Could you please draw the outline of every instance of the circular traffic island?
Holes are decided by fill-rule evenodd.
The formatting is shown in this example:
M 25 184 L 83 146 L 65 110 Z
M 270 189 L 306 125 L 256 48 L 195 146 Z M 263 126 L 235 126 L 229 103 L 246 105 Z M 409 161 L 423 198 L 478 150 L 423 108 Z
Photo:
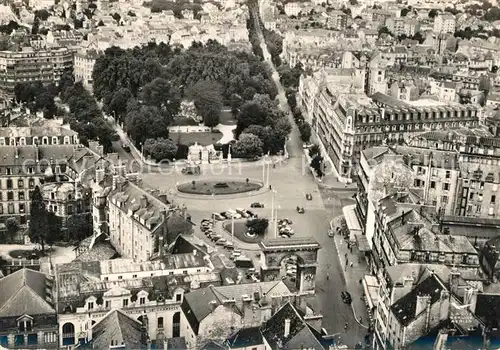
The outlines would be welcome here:
M 245 243 L 257 244 L 264 240 L 267 234 L 268 219 L 250 219 L 245 221 L 234 221 L 234 237 L 241 241 Z M 231 236 L 232 232 L 232 224 L 231 219 L 223 223 L 223 227 Z M 253 221 L 255 225 L 262 225 L 262 228 L 259 228 L 257 232 L 251 229 L 247 224 L 250 220 L 251 223 Z M 253 220 L 262 220 L 261 224 Z M 249 225 L 251 227 L 254 225 Z
M 184 183 L 177 186 L 177 190 L 182 193 L 204 195 L 227 195 L 244 193 L 258 190 L 262 188 L 262 184 L 250 181 L 248 178 L 247 180 L 235 181 L 198 181 L 193 180 L 191 183 Z

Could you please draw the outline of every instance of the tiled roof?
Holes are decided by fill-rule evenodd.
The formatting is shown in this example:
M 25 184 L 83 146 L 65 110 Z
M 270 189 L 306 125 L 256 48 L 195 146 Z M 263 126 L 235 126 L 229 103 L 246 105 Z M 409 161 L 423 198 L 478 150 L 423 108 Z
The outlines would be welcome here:
M 43 126 L 41 127 L 0 127 L 0 137 L 41 137 L 46 136 L 50 137 L 55 136 L 73 136 L 78 135 L 76 132 L 66 127 Z
M 226 341 L 230 348 L 244 348 L 263 344 L 263 339 L 260 327 L 251 327 L 249 328 L 244 328 L 239 330 L 235 333 L 228 337 Z
M 110 242 L 103 242 L 95 244 L 92 248 L 87 250 L 78 256 L 74 261 L 86 262 L 99 261 L 108 260 L 113 258 L 118 255 L 115 249 Z
M 92 327 L 92 340 L 91 342 L 94 349 L 109 349 L 111 345 L 122 345 L 126 349 L 143 349 L 147 344 L 146 337 L 142 330 L 142 325 L 137 321 L 131 318 L 120 310 L 112 310 L 98 323 Z
M 297 349 L 302 348 L 323 350 L 324 348 L 320 341 L 321 336 L 309 326 L 291 303 L 288 302 L 280 308 L 261 328 L 262 334 L 271 348 L 273 350 L 281 348 L 286 349 Z M 285 337 L 285 321 L 290 319 L 290 327 L 289 334 Z
M 0 280 L 0 317 L 18 317 L 25 314 L 29 315 L 50 314 L 55 313 L 51 297 L 47 292 L 47 276 L 40 272 L 24 268 L 5 277 Z
M 196 335 L 200 322 L 212 312 L 212 307 L 220 305 L 225 300 L 234 300 L 237 310 L 242 310 L 242 296 L 246 295 L 253 298 L 255 292 L 267 298 L 271 298 L 277 296 L 289 295 L 290 291 L 282 281 L 276 282 L 264 282 L 249 284 L 239 284 L 216 287 L 213 286 L 193 291 L 184 295 L 184 299 L 182 305 L 182 310 Z
M 430 296 L 430 301 L 431 305 L 437 302 L 441 295 L 441 291 L 444 290 L 442 284 L 438 281 L 436 277 L 432 275 L 416 286 L 411 292 L 404 296 L 391 306 L 392 313 L 402 326 L 407 326 L 416 318 L 417 302 L 417 296 Z

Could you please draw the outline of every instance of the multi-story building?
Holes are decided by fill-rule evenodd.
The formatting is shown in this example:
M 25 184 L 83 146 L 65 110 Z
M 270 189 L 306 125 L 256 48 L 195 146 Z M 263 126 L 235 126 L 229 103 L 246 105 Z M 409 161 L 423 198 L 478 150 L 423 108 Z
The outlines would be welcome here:
M 73 65 L 73 52 L 67 48 L 63 47 L 39 49 L 35 49 L 30 47 L 24 47 L 18 51 L 0 51 L 0 89 L 12 93 L 16 83 L 40 81 L 43 83 L 48 83 L 57 82 L 66 73 L 71 72 Z
M 184 329 L 181 325 L 181 304 L 184 298 L 184 294 L 191 290 L 221 284 L 220 275 L 214 272 L 206 252 L 196 245 L 188 245 L 192 252 L 175 254 L 174 250 L 186 247 L 186 240 L 180 239 L 159 261 L 140 263 L 127 259 L 82 262 L 77 260 L 71 263 L 56 265 L 55 272 L 58 293 L 57 305 L 60 334 L 59 345 L 69 346 L 84 342 L 92 337 L 93 325 L 103 319 L 110 310 L 117 309 L 138 321 L 144 321 L 150 340 L 160 340 L 185 336 Z M 185 277 L 189 277 L 190 283 L 182 283 Z
M 351 85 L 329 84 L 329 80 L 334 81 L 335 77 L 330 78 L 325 75 L 302 76 L 299 84 L 298 105 L 310 121 L 335 169 L 341 179 L 347 180 L 351 177 L 353 164 L 359 156 L 359 152 L 367 147 L 381 145 L 384 141 L 390 144 L 403 143 L 408 136 L 415 135 L 425 130 L 452 129 L 467 127 L 476 127 L 479 122 L 480 107 L 470 105 L 461 105 L 457 103 L 443 103 L 432 100 L 424 99 L 412 101 L 403 101 L 379 92 L 369 98 L 358 90 L 356 84 L 357 78 L 366 76 L 365 70 L 352 70 Z M 372 80 L 379 76 L 383 76 L 383 71 L 370 70 L 368 80 Z M 381 83 L 385 80 L 381 78 Z
M 439 34 L 444 33 L 448 33 L 453 34 L 455 31 L 456 22 L 455 18 L 451 13 L 445 12 L 446 13 L 439 14 L 434 20 L 434 25 L 433 30 L 434 32 Z
M 280 306 L 289 301 L 296 301 L 305 315 L 309 315 L 304 298 L 294 295 L 282 281 L 275 282 L 260 282 L 242 285 L 233 285 L 204 288 L 185 294 L 182 306 L 181 332 L 185 338 L 188 348 L 197 348 L 209 340 L 222 342 L 231 334 L 242 328 L 255 327 L 270 319 Z M 322 319 L 320 315 L 315 315 L 317 319 Z
M 380 285 L 375 318 L 373 349 L 392 349 L 405 348 L 411 344 L 425 348 L 433 347 L 426 336 L 433 330 L 448 326 L 455 331 L 455 336 L 478 336 L 482 339 L 481 333 L 484 323 L 475 314 L 477 299 L 477 284 L 468 282 L 462 279 L 459 272 L 443 266 L 416 264 L 407 264 L 388 267 L 378 274 Z
M 156 254 L 161 253 L 163 245 L 176 238 L 167 235 L 173 233 L 168 230 L 169 220 L 182 218 L 187 232 L 191 227 L 185 210 L 181 213 L 174 207 L 165 203 L 119 175 L 114 175 L 112 188 L 107 195 L 106 207 L 110 241 L 117 251 L 124 257 L 131 258 L 138 261 L 148 261 Z M 96 205 L 94 217 L 98 217 L 101 210 L 99 201 Z
M 61 218 L 64 225 L 68 217 L 72 215 L 79 215 L 87 213 L 90 213 L 91 203 L 91 194 L 90 190 L 86 188 L 78 182 L 62 181 L 57 182 L 45 182 L 41 186 L 41 191 L 43 199 L 49 210 L 53 212 L 56 216 Z
M 58 349 L 58 329 L 55 294 L 53 283 L 53 278 L 40 272 L 24 268 L 0 279 L 0 288 L 1 292 L 0 305 L 0 344 L 2 348 L 17 349 Z
M 0 219 L 15 216 L 19 217 L 21 223 L 25 224 L 29 211 L 30 192 L 44 181 L 51 182 L 63 182 L 72 181 L 92 167 L 99 158 L 103 149 L 94 142 L 90 144 L 96 152 L 79 144 L 78 136 L 72 131 L 65 128 L 40 127 L 42 128 L 0 128 L 0 148 L 2 155 L 0 162 Z M 58 211 L 62 215 L 63 207 L 57 207 Z
M 343 30 L 347 27 L 347 19 L 348 17 L 344 12 L 340 11 L 333 11 L 328 13 L 329 18 L 327 20 L 327 25 L 332 28 L 336 30 L 342 31 Z
M 397 36 L 404 35 L 408 37 L 413 37 L 420 29 L 420 22 L 414 19 L 410 19 L 405 17 L 391 17 L 386 20 L 386 26 L 392 34 Z
M 84 50 L 81 50 L 75 53 L 74 60 L 74 64 L 73 73 L 76 81 L 81 81 L 86 89 L 92 91 L 93 78 L 92 77 L 93 70 L 95 63 L 101 52 L 97 50 L 97 47 L 91 47 Z

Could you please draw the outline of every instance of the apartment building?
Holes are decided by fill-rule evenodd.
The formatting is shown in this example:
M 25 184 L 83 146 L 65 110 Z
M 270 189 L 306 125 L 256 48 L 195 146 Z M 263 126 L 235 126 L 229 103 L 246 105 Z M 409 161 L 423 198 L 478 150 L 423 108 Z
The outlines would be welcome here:
M 0 288 L 2 297 L 0 301 L 0 344 L 1 348 L 16 349 L 58 349 L 58 333 L 57 314 L 55 304 L 54 278 L 45 274 L 29 269 L 23 268 L 5 277 L 0 279 Z
M 78 182 L 60 181 L 48 182 L 52 180 L 46 178 L 40 189 L 42 194 L 43 199 L 50 211 L 62 219 L 62 224 L 65 224 L 69 216 L 90 213 L 91 205 L 91 191 Z
M 435 333 L 435 330 L 447 325 L 455 331 L 454 335 L 463 337 L 480 335 L 484 323 L 475 313 L 478 296 L 477 291 L 478 285 L 464 280 L 458 271 L 443 266 L 422 264 L 407 264 L 388 267 L 379 273 L 378 277 L 380 284 L 375 320 L 373 344 L 373 349 L 396 349 L 411 346 L 425 348 L 432 347 L 432 341 L 427 337 L 429 333 Z
M 73 73 L 76 81 L 81 81 L 84 87 L 90 91 L 92 91 L 92 87 L 93 81 L 92 75 L 94 66 L 97 59 L 101 53 L 97 48 L 92 47 L 76 52 L 74 56 L 74 62 Z
M 335 30 L 339 30 L 340 31 L 344 30 L 347 26 L 347 21 L 348 17 L 344 12 L 340 11 L 332 11 L 328 13 L 329 18 L 327 20 L 327 25 Z
M 420 28 L 420 22 L 414 19 L 403 17 L 391 17 L 386 20 L 386 26 L 390 32 L 396 36 L 404 35 L 408 37 L 412 37 L 419 32 Z
M 180 236 L 158 261 L 139 263 L 129 259 L 81 261 L 77 259 L 70 263 L 57 265 L 55 272 L 58 294 L 57 304 L 60 333 L 59 343 L 63 346 L 69 346 L 84 342 L 92 338 L 93 325 L 103 319 L 110 310 L 117 309 L 136 320 L 143 322 L 150 340 L 160 340 L 185 336 L 181 327 L 181 304 L 184 298 L 184 294 L 194 289 L 220 285 L 221 281 L 219 274 L 215 272 L 207 254 L 203 249 Z M 183 281 L 187 278 L 187 284 Z
M 434 20 L 433 31 L 440 34 L 443 33 L 449 33 L 451 34 L 455 33 L 456 24 L 456 20 L 455 17 L 450 13 L 446 12 L 438 15 Z
M 24 47 L 17 51 L 12 50 L 0 52 L 0 89 L 12 94 L 14 88 L 17 83 L 40 81 L 44 83 L 58 82 L 62 75 L 71 71 L 73 67 L 73 52 L 69 49 L 65 47 L 60 47 L 36 49 L 29 47 Z

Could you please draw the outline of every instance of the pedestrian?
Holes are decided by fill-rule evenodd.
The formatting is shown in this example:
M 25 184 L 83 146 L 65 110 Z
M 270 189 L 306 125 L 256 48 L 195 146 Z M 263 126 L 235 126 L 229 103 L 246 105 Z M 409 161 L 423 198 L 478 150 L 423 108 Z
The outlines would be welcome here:
M 351 262 L 350 265 L 350 267 L 353 267 L 353 262 Z
M 348 256 L 348 253 L 345 253 L 345 257 L 347 260 Z
M 350 245 L 349 247 L 351 254 L 352 252 L 352 245 Z
M 327 275 L 327 280 L 329 280 L 330 276 L 328 272 Z
M 344 328 L 346 331 L 348 327 L 348 322 L 346 322 Z

